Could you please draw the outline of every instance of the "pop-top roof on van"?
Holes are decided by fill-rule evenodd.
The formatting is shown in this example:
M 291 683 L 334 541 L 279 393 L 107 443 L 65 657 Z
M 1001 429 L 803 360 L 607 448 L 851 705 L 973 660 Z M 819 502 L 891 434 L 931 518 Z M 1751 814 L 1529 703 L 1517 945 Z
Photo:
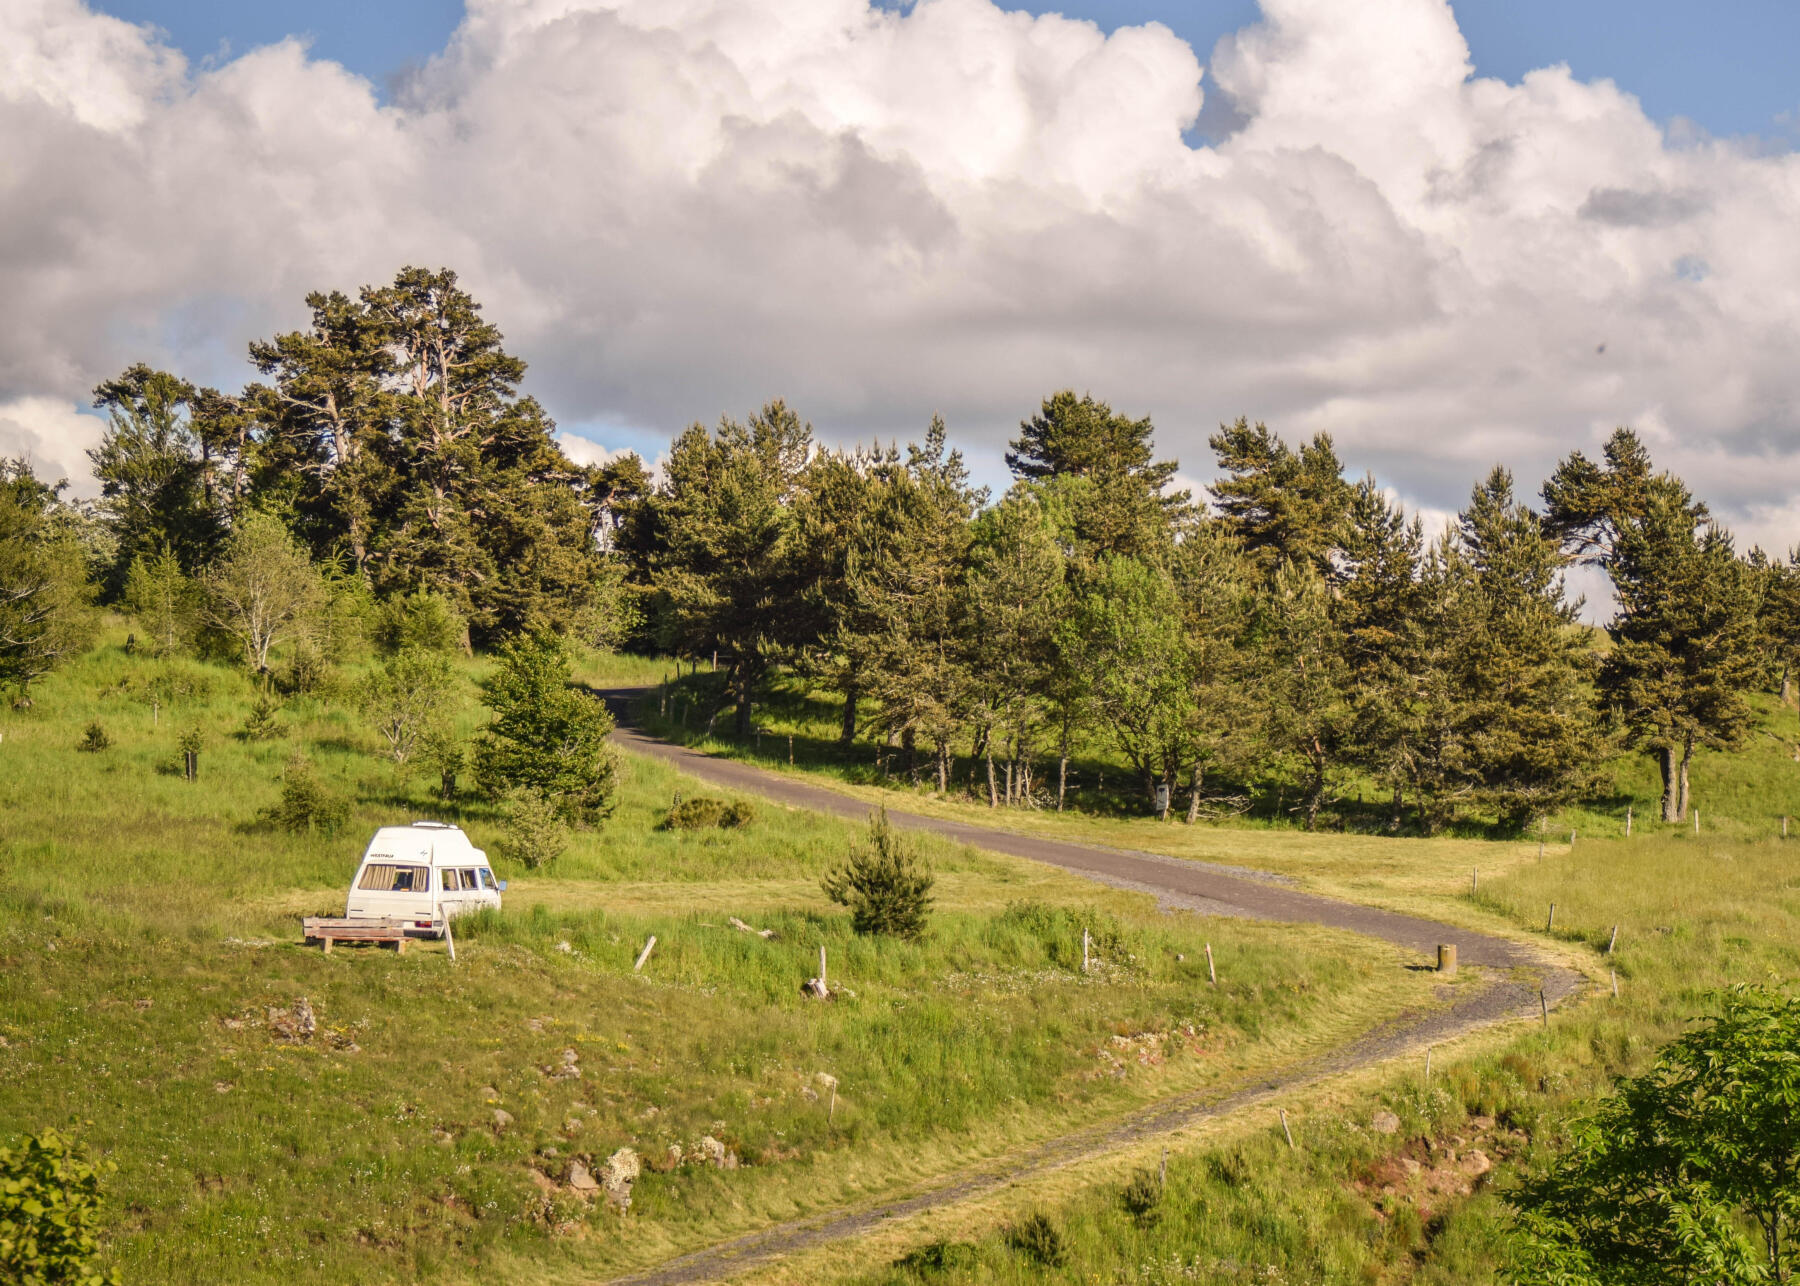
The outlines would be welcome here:
M 364 861 L 418 861 L 425 858 L 425 850 L 428 844 L 432 855 L 428 860 L 433 866 L 477 864 L 487 864 L 486 853 L 475 847 L 460 828 L 449 824 L 433 822 L 415 823 L 409 825 L 382 827 L 376 831 L 365 852 Z

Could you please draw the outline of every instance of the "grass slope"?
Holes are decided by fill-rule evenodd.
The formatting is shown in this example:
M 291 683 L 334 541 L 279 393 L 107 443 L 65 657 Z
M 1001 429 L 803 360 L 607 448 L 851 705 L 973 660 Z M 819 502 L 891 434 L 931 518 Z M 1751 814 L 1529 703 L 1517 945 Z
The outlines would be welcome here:
M 685 834 L 658 828 L 672 795 L 698 789 L 652 761 L 627 762 L 617 814 L 546 872 L 510 870 L 506 912 L 468 925 L 454 967 L 440 950 L 321 952 L 299 946 L 297 915 L 337 912 L 362 845 L 376 825 L 428 815 L 458 822 L 499 857 L 499 820 L 481 800 L 438 803 L 421 776 L 387 763 L 343 692 L 287 702 L 278 740 L 239 740 L 255 690 L 228 668 L 127 656 L 114 640 L 34 689 L 35 707 L 0 715 L 0 1136 L 75 1121 L 85 1142 L 111 1159 L 109 1254 L 131 1280 L 558 1280 L 640 1264 L 775 1219 L 885 1193 L 1178 1089 L 1225 1084 L 1336 1041 L 1432 994 L 1388 949 L 1345 936 L 1159 914 L 1146 896 L 1095 887 L 1058 872 L 919 839 L 940 880 L 932 933 L 920 944 L 855 939 L 816 883 L 858 834 L 836 820 L 766 808 L 744 829 Z M 296 748 L 354 808 L 339 835 L 276 833 L 256 821 Z M 564 1183 L 573 1159 L 594 1166 L 625 1145 L 649 1162 L 627 1217 L 579 1201 Z M 822 944 L 852 998 L 822 1006 L 798 995 Z M 580 670 L 596 686 L 638 678 L 646 663 L 591 656 Z M 180 778 L 176 737 L 193 726 L 205 733 L 197 784 Z M 303 996 L 317 1013 L 319 1033 L 299 1043 L 279 1031 Z M 95 720 L 114 744 L 95 754 L 75 748 Z M 734 1170 L 704 1163 L 709 1137 L 744 1163 Z M 771 941 L 728 928 L 731 914 L 778 932 Z M 1222 985 L 1204 985 L 1203 942 L 1218 956 Z M 459 722 L 466 733 L 483 719 L 470 685 Z M 1081 929 L 1098 942 L 1096 969 L 1080 970 Z M 642 975 L 631 964 L 649 934 L 659 942 Z M 557 1076 L 572 1049 L 581 1076 Z M 839 1085 L 831 1118 L 823 1072 Z

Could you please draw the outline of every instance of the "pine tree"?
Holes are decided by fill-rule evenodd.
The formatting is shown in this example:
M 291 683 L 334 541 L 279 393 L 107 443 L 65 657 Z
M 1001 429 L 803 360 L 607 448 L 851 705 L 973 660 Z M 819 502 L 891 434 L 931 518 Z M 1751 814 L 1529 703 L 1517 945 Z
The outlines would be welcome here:
M 792 497 L 811 445 L 811 428 L 778 399 L 745 423 L 724 419 L 715 434 L 694 424 L 674 443 L 655 503 L 661 548 L 654 558 L 659 594 L 659 629 L 664 646 L 679 655 L 700 656 L 717 650 L 728 669 L 728 686 L 736 711 L 736 735 L 751 735 L 753 696 L 771 664 L 804 630 L 792 607 L 797 592 Z
M 199 604 L 199 592 L 197 584 L 184 574 L 172 551 L 166 548 L 149 554 L 139 554 L 131 563 L 125 580 L 123 603 L 138 617 L 158 656 L 168 656 L 178 652 L 192 629 Z
M 1578 451 L 1563 461 L 1545 487 L 1549 526 L 1570 553 L 1608 570 L 1620 606 L 1608 630 L 1615 646 L 1602 663 L 1598 691 L 1632 744 L 1654 754 L 1662 779 L 1662 815 L 1665 821 L 1683 821 L 1689 804 L 1688 774 L 1695 749 L 1735 747 L 1751 720 L 1743 693 L 1756 679 L 1757 604 L 1746 566 L 1734 556 L 1730 535 L 1711 520 L 1683 483 L 1668 472 L 1655 473 L 1648 454 L 1634 433 L 1621 427 L 1606 443 L 1604 467 L 1588 462 Z
M 1295 452 L 1259 422 L 1253 429 L 1244 418 L 1212 435 L 1210 443 L 1225 474 L 1210 486 L 1217 508 L 1250 557 L 1271 576 L 1281 566 L 1303 563 L 1321 576 L 1334 579 L 1338 572 L 1334 559 L 1345 539 L 1353 495 L 1329 435 L 1319 434 Z
M 1264 735 L 1277 763 L 1294 777 L 1300 791 L 1299 807 L 1308 831 L 1315 827 L 1320 810 L 1330 798 L 1345 767 L 1354 717 L 1350 671 L 1341 634 L 1332 616 L 1332 597 L 1326 581 L 1308 559 L 1297 558 L 1279 563 L 1261 605 L 1258 633 L 1262 651 Z
M 1461 595 L 1468 609 L 1439 621 L 1449 641 L 1468 792 L 1477 803 L 1494 811 L 1504 825 L 1516 827 L 1575 798 L 1591 786 L 1599 745 L 1586 684 L 1590 671 L 1590 653 L 1577 622 L 1578 604 L 1566 599 L 1559 545 L 1527 507 L 1514 501 L 1511 474 L 1497 467 L 1475 491 L 1456 528 L 1453 574 L 1467 579 Z
M 952 742 L 971 711 L 966 578 L 971 519 L 985 499 L 985 492 L 971 487 L 960 453 L 949 449 L 943 421 L 934 416 L 923 445 L 910 445 L 904 466 L 883 470 L 852 552 L 849 573 L 855 624 L 840 640 L 857 659 L 872 706 L 869 730 L 900 742 L 904 771 L 916 775 L 921 742 L 931 748 L 939 789 L 948 789 Z
M 1151 442 L 1153 427 L 1149 416 L 1135 421 L 1088 395 L 1062 389 L 1043 400 L 1038 414 L 1020 424 L 1020 434 L 1004 457 L 1009 468 L 1023 481 L 1052 482 L 1068 517 L 1069 530 L 1086 558 L 1108 553 L 1148 557 L 1168 548 L 1171 521 L 1192 500 L 1189 492 L 1166 493 L 1177 467 L 1176 462 L 1155 460 Z
M 0 685 L 24 692 L 29 684 L 86 648 L 91 638 L 90 597 L 84 557 L 65 506 L 59 499 L 60 486 L 48 486 L 39 481 L 23 461 L 0 460 Z
M 1031 798 L 1031 767 L 1044 714 L 1040 698 L 1053 663 L 1056 626 L 1066 609 L 1063 558 L 1036 497 L 1028 488 L 1015 488 L 1000 504 L 979 516 L 974 523 L 968 577 L 968 650 L 971 685 L 983 734 L 990 806 L 1002 800 L 994 766 L 998 750 L 1004 765 L 1004 803 Z
M 544 632 L 510 639 L 500 650 L 498 668 L 483 685 L 484 700 L 495 716 L 475 741 L 473 759 L 477 779 L 490 798 L 501 798 L 523 790 L 548 803 L 561 819 L 573 825 L 598 826 L 616 804 L 616 761 L 607 740 L 614 723 L 601 702 L 571 687 L 571 667 L 564 644 L 555 636 Z
M 101 483 L 101 505 L 117 541 L 117 554 L 105 578 L 109 593 L 120 591 L 134 559 L 166 549 L 173 552 L 186 572 L 196 571 L 210 559 L 222 534 L 221 513 L 209 490 L 209 474 L 189 413 L 199 391 L 184 379 L 138 364 L 94 389 L 95 406 L 109 412 L 109 424 L 99 445 L 88 452 L 96 479 Z

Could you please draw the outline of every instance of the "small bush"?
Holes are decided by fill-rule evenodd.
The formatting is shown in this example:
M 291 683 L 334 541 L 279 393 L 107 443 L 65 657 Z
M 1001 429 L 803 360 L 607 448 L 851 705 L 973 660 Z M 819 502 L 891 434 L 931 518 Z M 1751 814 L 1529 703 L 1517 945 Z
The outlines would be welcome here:
M 287 729 L 277 718 L 280 707 L 267 696 L 261 696 L 257 701 L 238 732 L 239 739 L 256 742 L 271 740 L 285 736 Z
M 427 591 L 418 591 L 407 596 L 391 598 L 377 606 L 374 612 L 370 634 L 377 648 L 383 655 L 392 656 L 409 649 L 443 653 L 453 652 L 461 648 L 466 632 L 465 622 L 448 599 Z
M 82 752 L 96 753 L 105 751 L 111 747 L 112 741 L 104 726 L 96 720 L 86 724 L 84 735 L 77 748 Z
M 933 1276 L 972 1268 L 976 1261 L 976 1249 L 971 1243 L 939 1239 L 911 1251 L 894 1261 L 894 1267 L 917 1276 Z
M 309 695 L 327 691 L 331 682 L 331 668 L 322 652 L 309 642 L 302 642 L 294 647 L 275 676 L 275 684 L 280 691 L 288 695 Z
M 328 789 L 318 778 L 310 761 L 296 752 L 281 774 L 281 794 L 278 802 L 264 813 L 264 820 L 281 829 L 294 833 L 333 833 L 348 820 L 349 803 Z
M 828 899 L 851 910 L 853 929 L 860 934 L 886 934 L 914 940 L 926 930 L 934 881 L 892 829 L 883 808 L 871 825 L 867 845 L 859 845 L 844 864 L 827 873 L 820 884 Z
M 520 789 L 507 795 L 504 849 L 508 857 L 533 871 L 552 862 L 566 849 L 570 832 L 553 803 L 535 792 Z
M 425 733 L 419 744 L 419 762 L 427 771 L 437 774 L 439 781 L 439 795 L 442 800 L 451 802 L 456 796 L 459 776 L 466 764 L 466 753 L 462 743 L 451 730 L 445 727 L 436 727 Z
M 1163 1187 L 1156 1173 L 1147 1169 L 1139 1169 L 1124 1189 L 1121 1199 L 1126 1211 L 1140 1227 L 1147 1227 L 1155 1223 L 1159 1216 L 1163 1193 Z
M 747 801 L 725 801 L 704 796 L 677 802 L 669 811 L 663 823 L 664 829 L 695 830 L 713 827 L 734 828 L 749 824 L 755 817 L 755 807 Z
M 1067 1262 L 1068 1253 L 1064 1239 L 1052 1220 L 1044 1213 L 1033 1213 L 1007 1230 L 1007 1243 L 1015 1251 L 1041 1266 L 1055 1268 L 1063 1266 Z
M 84 1286 L 118 1286 L 117 1269 L 102 1274 L 91 1265 L 97 1250 L 95 1228 L 99 1218 L 101 1165 L 89 1161 L 81 1147 L 54 1130 L 46 1130 L 14 1147 L 0 1149 L 0 1280 L 31 1286 L 76 1282 Z

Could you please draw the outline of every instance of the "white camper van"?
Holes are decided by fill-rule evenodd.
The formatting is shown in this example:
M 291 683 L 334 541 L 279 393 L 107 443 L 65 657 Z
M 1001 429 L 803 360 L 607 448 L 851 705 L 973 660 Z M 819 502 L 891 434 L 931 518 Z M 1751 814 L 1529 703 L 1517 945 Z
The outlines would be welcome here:
M 347 898 L 346 919 L 390 919 L 406 921 L 409 932 L 442 935 L 445 922 L 453 916 L 482 907 L 499 907 L 505 883 L 495 878 L 484 852 L 476 848 L 457 826 L 431 821 L 417 821 L 408 826 L 384 827 L 376 832 L 353 879 Z

